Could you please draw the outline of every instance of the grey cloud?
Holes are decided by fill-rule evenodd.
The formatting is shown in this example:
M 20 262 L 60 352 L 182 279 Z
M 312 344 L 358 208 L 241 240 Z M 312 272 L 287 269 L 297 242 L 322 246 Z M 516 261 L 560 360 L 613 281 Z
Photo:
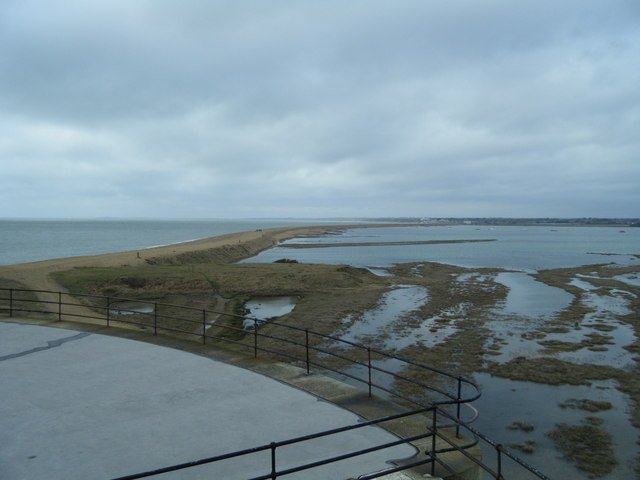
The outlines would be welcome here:
M 12 185 L 33 185 L 26 215 L 46 215 L 47 195 L 72 215 L 126 215 L 132 203 L 149 216 L 234 216 L 253 211 L 272 216 L 329 212 L 411 215 L 555 215 L 637 215 L 630 206 L 639 194 L 630 179 L 640 173 L 636 157 L 639 102 L 640 9 L 636 1 L 489 2 L 357 1 L 300 1 L 196 2 L 190 1 L 94 2 L 7 0 L 0 5 L 0 69 L 8 74 L 0 75 L 0 159 Z M 47 177 L 56 179 L 61 187 L 42 186 Z M 557 201 L 568 191 L 574 202 Z M 79 198 L 86 198 L 82 213 L 77 206 Z M 9 190 L 19 199 L 21 189 Z

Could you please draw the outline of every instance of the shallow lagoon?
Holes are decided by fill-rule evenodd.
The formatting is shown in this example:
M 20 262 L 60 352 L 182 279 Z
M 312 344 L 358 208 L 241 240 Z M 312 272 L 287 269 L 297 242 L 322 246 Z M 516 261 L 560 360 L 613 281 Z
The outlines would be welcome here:
M 621 264 L 640 265 L 640 260 L 631 254 L 637 253 L 640 242 L 640 228 L 630 229 L 621 234 L 618 229 L 606 227 L 547 227 L 454 225 L 456 226 L 403 226 L 382 228 L 352 229 L 340 234 L 291 240 L 244 261 L 251 262 L 272 262 L 283 257 L 311 263 L 348 264 L 361 267 L 382 267 L 402 263 L 429 261 L 473 268 L 492 267 L 527 271 L 531 272 L 543 269 L 616 262 Z M 326 243 L 335 244 L 355 242 L 423 241 L 430 240 L 461 240 L 465 239 L 497 239 L 492 242 L 421 245 L 344 247 L 320 248 L 287 248 L 287 243 Z

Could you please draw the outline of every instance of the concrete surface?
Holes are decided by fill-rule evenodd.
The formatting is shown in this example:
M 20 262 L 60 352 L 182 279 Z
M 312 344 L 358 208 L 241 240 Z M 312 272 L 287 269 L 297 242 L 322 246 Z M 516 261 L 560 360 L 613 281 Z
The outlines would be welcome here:
M 93 333 L 0 321 L 0 478 L 4 480 L 41 478 L 52 479 L 107 479 L 256 446 L 359 422 L 358 416 L 305 392 L 250 371 L 205 357 L 152 344 Z M 276 453 L 279 470 L 397 439 L 381 428 L 367 428 L 280 449 Z M 284 477 L 303 479 L 344 479 L 384 469 L 387 461 L 412 456 L 416 451 L 408 446 L 400 446 L 350 460 Z M 270 473 L 270 454 L 266 452 L 155 477 L 165 479 L 242 479 Z

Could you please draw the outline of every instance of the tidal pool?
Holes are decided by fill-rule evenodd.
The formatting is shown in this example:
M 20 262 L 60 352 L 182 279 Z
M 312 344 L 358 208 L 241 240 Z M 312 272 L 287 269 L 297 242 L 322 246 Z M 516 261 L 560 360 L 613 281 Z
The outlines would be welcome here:
M 586 291 L 596 290 L 599 288 L 586 281 L 576 278 L 571 281 L 570 284 L 571 285 Z M 599 278 L 597 277 L 587 277 L 590 278 Z
M 573 298 L 571 294 L 560 288 L 550 286 L 536 280 L 531 276 L 522 272 L 503 272 L 496 275 L 495 281 L 504 285 L 509 288 L 507 297 L 503 304 L 493 311 L 499 315 L 513 315 L 532 318 L 550 318 L 563 309 L 570 305 Z
M 386 268 L 380 267 L 366 267 L 369 271 L 375 275 L 383 277 L 386 277 L 393 276 Z
M 636 274 L 627 274 L 623 275 L 613 276 L 614 279 L 633 286 L 640 286 L 640 275 Z
M 352 342 L 365 344 L 371 341 L 383 339 L 385 349 L 392 350 L 406 346 L 390 329 L 392 323 L 399 318 L 412 312 L 428 301 L 427 289 L 420 286 L 413 286 L 399 285 L 398 287 L 385 293 L 376 308 L 365 312 L 351 324 L 349 328 L 340 335 L 341 339 Z M 345 321 L 350 321 L 352 317 L 348 317 Z
M 114 302 L 109 305 L 110 313 L 116 315 L 129 315 L 142 313 L 143 314 L 154 313 L 154 304 L 150 303 L 134 302 Z
M 629 293 L 616 290 L 611 290 L 609 295 L 600 295 L 593 293 L 589 293 L 583 296 L 582 302 L 588 307 L 590 307 L 599 312 L 600 316 L 625 315 L 632 313 L 629 307 Z
M 492 349 L 493 361 L 506 362 L 518 356 L 533 357 L 540 356 L 540 351 L 543 347 L 537 343 L 538 339 L 530 337 L 531 332 L 544 326 L 545 322 L 553 318 L 563 309 L 569 306 L 574 296 L 559 288 L 550 286 L 536 280 L 525 272 L 503 272 L 496 275 L 495 280 L 509 288 L 506 300 L 491 311 L 495 319 L 485 323 L 484 326 L 492 331 L 492 341 L 496 348 Z
M 280 317 L 293 311 L 299 298 L 294 296 L 283 296 L 279 297 L 255 297 L 245 303 L 246 314 L 259 320 L 266 320 Z M 246 318 L 243 323 L 243 328 L 253 328 L 254 321 Z
M 633 343 L 635 337 L 634 332 L 631 326 L 624 324 L 616 324 L 615 329 L 605 333 L 610 343 L 603 346 L 607 350 L 592 350 L 588 348 L 583 348 L 573 352 L 559 352 L 555 355 L 558 359 L 579 364 L 584 363 L 596 365 L 611 366 L 617 368 L 625 368 L 630 366 L 635 362 L 631 359 L 634 355 L 623 347 Z M 588 335 L 593 335 L 604 334 L 596 329 L 590 328 L 586 325 L 581 329 L 582 337 L 569 340 L 561 335 L 558 338 L 564 341 L 574 341 L 578 343 L 584 340 L 589 341 Z M 553 339 L 552 334 L 546 339 Z
M 394 336 L 392 343 L 397 350 L 399 350 L 418 343 L 426 347 L 431 348 L 444 341 L 458 330 L 455 319 L 461 317 L 456 308 L 449 311 L 443 311 L 442 314 L 422 320 L 419 326 L 415 327 L 410 327 Z
M 589 343 L 589 336 L 606 337 L 606 343 L 596 348 L 583 348 L 574 352 L 561 352 L 556 356 L 560 359 L 577 363 L 588 363 L 598 365 L 608 365 L 618 368 L 623 368 L 631 366 L 633 354 L 622 347 L 632 344 L 635 340 L 635 333 L 631 326 L 617 320 L 617 316 L 626 315 L 632 313 L 628 297 L 629 293 L 612 289 L 609 295 L 601 295 L 594 292 L 587 284 L 584 288 L 585 292 L 581 300 L 584 305 L 591 309 L 571 332 L 562 334 L 549 334 L 545 340 L 557 340 L 578 343 L 582 342 Z
M 494 278 L 494 275 L 489 275 L 472 272 L 470 273 L 458 274 L 456 280 L 461 283 L 472 281 L 482 283 Z
M 518 356 L 533 358 L 548 356 L 576 363 L 587 363 L 597 365 L 607 365 L 619 368 L 631 367 L 633 354 L 624 348 L 635 341 L 635 334 L 633 328 L 617 319 L 617 315 L 624 315 L 630 312 L 627 299 L 623 296 L 599 295 L 589 290 L 582 298 L 582 302 L 592 310 L 580 320 L 560 332 L 544 332 L 544 324 L 522 317 L 499 319 L 486 322 L 485 326 L 493 332 L 493 337 L 497 339 L 497 347 L 492 353 L 491 361 L 506 362 Z M 561 345 L 554 352 L 554 342 L 558 345 L 562 343 L 576 344 L 575 351 L 564 351 Z

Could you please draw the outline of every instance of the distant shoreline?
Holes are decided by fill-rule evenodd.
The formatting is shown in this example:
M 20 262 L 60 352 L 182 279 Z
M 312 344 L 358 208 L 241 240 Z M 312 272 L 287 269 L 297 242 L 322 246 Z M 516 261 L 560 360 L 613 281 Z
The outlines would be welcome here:
M 399 241 L 377 242 L 364 242 L 342 243 L 289 243 L 281 245 L 281 247 L 288 248 L 318 248 L 341 247 L 383 246 L 421 245 L 444 244 L 461 243 L 488 242 L 497 241 L 497 239 L 464 239 L 460 240 L 439 240 L 417 241 Z
M 416 223 L 428 225 L 440 225 L 444 226 L 455 225 L 480 225 L 503 226 L 575 226 L 598 227 L 627 227 L 631 228 L 640 227 L 640 218 L 588 217 L 579 218 L 515 217 L 466 217 L 462 218 L 450 217 L 425 218 L 403 217 L 389 217 L 385 218 L 369 219 L 371 221 L 391 222 L 402 223 Z
M 313 225 L 281 227 L 225 234 L 201 239 L 162 246 L 111 253 L 81 256 L 75 256 L 0 266 L 0 280 L 5 284 L 15 282 L 33 289 L 63 291 L 65 289 L 51 278 L 51 274 L 59 271 L 87 267 L 99 267 L 103 268 L 129 266 L 211 262 L 216 263 L 233 263 L 258 254 L 263 251 L 276 246 L 283 241 L 300 236 L 319 235 L 333 231 L 357 228 L 365 228 L 411 226 L 411 224 L 370 223 L 364 224 Z

